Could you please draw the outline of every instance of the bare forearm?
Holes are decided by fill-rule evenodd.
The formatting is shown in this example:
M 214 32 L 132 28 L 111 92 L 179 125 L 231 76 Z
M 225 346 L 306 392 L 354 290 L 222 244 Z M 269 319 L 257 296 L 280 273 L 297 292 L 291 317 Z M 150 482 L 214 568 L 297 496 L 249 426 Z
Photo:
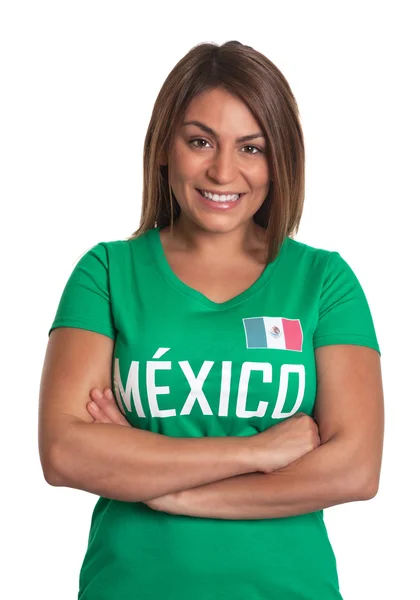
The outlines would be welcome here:
M 129 502 L 143 501 L 257 470 L 252 463 L 252 456 L 245 439 L 240 437 L 174 438 L 143 430 L 112 424 L 91 424 L 78 422 L 67 426 L 66 433 L 55 449 L 52 470 L 54 474 L 51 483 L 83 490 L 109 498 Z
M 333 438 L 305 455 L 288 466 L 272 473 L 254 473 L 244 474 L 179 493 L 179 514 L 200 517 L 222 519 L 263 519 L 287 517 L 312 512 L 342 503 L 366 499 L 370 497 L 370 489 L 361 471 L 354 466 L 354 457 L 347 446 L 338 438 Z

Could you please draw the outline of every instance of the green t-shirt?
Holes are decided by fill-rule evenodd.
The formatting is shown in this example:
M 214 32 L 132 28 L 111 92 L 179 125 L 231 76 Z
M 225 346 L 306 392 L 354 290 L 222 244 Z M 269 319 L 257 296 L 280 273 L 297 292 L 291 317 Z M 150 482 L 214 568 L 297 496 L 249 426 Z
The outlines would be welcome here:
M 173 437 L 251 436 L 300 411 L 312 415 L 316 394 L 316 367 L 314 349 L 327 344 L 351 344 L 367 346 L 380 352 L 367 299 L 354 272 L 338 252 L 313 247 L 287 237 L 276 259 L 268 264 L 256 282 L 238 296 L 218 304 L 179 280 L 166 260 L 158 227 L 132 240 L 119 240 L 98 243 L 80 258 L 66 284 L 51 329 L 62 326 L 87 329 L 109 336 L 115 341 L 112 374 L 114 392 L 120 409 L 132 426 Z M 155 511 L 143 503 L 124 502 L 99 497 L 93 513 L 87 548 L 80 574 L 79 600 L 333 600 L 341 599 L 335 558 L 321 511 L 284 518 L 240 520 L 201 518 Z

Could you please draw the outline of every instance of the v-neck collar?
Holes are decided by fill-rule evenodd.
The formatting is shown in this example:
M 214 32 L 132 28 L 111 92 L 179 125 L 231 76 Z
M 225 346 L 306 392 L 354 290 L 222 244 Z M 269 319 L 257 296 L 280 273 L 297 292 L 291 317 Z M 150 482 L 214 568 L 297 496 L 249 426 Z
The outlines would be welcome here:
M 219 303 L 213 301 L 202 293 L 183 282 L 173 271 L 166 257 L 160 235 L 161 226 L 158 226 L 146 232 L 155 261 L 161 273 L 170 284 L 182 293 L 188 295 L 207 307 L 217 311 L 228 309 L 248 299 L 262 288 L 270 278 L 274 272 L 288 244 L 289 238 L 286 237 L 282 246 L 274 261 L 268 263 L 263 271 L 256 281 L 244 291 L 226 301 Z

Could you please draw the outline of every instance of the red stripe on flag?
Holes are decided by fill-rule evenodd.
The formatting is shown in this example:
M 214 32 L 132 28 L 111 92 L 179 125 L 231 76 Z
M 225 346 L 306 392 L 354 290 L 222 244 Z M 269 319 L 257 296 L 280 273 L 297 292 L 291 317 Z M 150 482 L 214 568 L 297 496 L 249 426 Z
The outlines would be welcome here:
M 303 338 L 301 326 L 299 319 L 290 319 L 282 318 L 283 327 L 284 333 L 284 337 L 287 350 L 291 350 L 302 351 L 302 344 Z

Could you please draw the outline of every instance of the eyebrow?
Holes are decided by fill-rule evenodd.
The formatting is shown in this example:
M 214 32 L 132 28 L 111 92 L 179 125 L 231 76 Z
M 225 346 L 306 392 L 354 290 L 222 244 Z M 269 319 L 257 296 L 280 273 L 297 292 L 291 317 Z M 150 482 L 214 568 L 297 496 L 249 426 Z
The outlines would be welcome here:
M 193 125 L 198 127 L 210 135 L 211 135 L 217 139 L 219 139 L 218 134 L 212 129 L 203 123 L 196 120 L 191 121 L 183 122 L 182 126 Z M 256 133 L 247 135 L 237 138 L 235 142 L 243 142 L 250 141 L 257 138 L 266 138 L 262 132 L 258 132 Z

